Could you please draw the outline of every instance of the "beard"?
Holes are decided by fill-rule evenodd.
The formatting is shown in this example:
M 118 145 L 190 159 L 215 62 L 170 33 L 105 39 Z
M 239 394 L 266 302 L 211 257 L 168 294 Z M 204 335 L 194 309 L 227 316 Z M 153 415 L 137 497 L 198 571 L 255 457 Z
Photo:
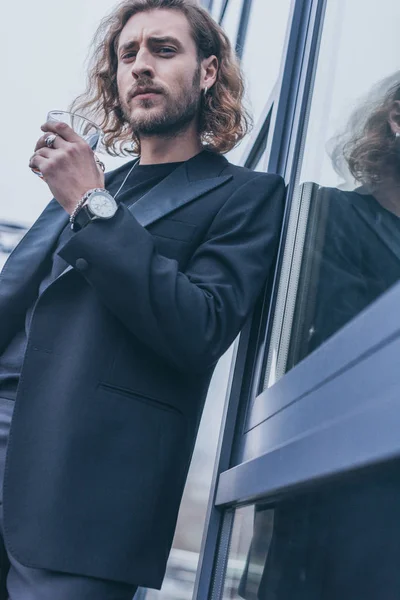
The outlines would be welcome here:
M 149 114 L 139 117 L 133 117 L 129 110 L 129 106 L 124 107 L 123 111 L 126 119 L 130 124 L 133 135 L 138 138 L 158 136 L 163 137 L 175 137 L 187 129 L 199 113 L 200 101 L 199 87 L 201 70 L 199 65 L 194 75 L 192 82 L 191 87 L 181 92 L 177 98 L 170 98 L 166 96 L 167 101 L 166 106 L 162 112 L 159 111 L 154 114 Z M 141 101 L 141 107 L 145 109 L 151 109 L 153 106 L 153 99 L 145 99 Z M 146 82 L 139 84 L 145 88 Z

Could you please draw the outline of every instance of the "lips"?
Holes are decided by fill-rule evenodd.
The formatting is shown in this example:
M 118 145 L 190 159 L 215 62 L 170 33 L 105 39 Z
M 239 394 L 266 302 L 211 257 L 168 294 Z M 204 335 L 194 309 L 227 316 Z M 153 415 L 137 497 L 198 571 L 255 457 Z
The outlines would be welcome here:
M 160 94 L 160 92 L 156 90 L 152 89 L 139 89 L 132 93 L 131 95 L 131 99 L 138 96 L 150 94 Z

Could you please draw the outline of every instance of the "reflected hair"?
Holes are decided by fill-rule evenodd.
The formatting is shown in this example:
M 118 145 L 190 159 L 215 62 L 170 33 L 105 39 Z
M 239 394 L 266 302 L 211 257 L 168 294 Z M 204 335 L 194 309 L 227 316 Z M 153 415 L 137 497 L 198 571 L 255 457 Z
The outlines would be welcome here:
M 119 98 L 117 82 L 118 57 L 117 53 L 120 34 L 130 18 L 136 14 L 157 9 L 169 9 L 181 11 L 188 20 L 197 50 L 198 62 L 214 54 L 218 60 L 218 72 L 216 82 L 201 100 L 198 119 L 198 134 L 204 147 L 217 153 L 226 153 L 237 145 L 250 129 L 251 119 L 243 104 L 244 86 L 239 63 L 228 38 L 222 29 L 212 18 L 209 13 L 193 0 L 123 0 L 101 23 L 93 39 L 86 91 L 73 101 L 70 110 L 88 117 L 98 123 L 104 133 L 103 143 L 107 152 L 112 156 L 140 154 L 140 141 L 133 133 L 130 125 L 123 113 Z
M 390 111 L 395 101 L 400 101 L 400 72 L 396 72 L 375 85 L 361 105 L 354 111 L 349 120 L 345 132 L 335 137 L 330 143 L 333 148 L 330 154 L 334 168 L 338 174 L 343 175 L 343 170 L 347 167 L 354 179 L 364 185 L 374 187 L 388 177 L 400 178 L 400 156 L 398 143 L 388 121 Z

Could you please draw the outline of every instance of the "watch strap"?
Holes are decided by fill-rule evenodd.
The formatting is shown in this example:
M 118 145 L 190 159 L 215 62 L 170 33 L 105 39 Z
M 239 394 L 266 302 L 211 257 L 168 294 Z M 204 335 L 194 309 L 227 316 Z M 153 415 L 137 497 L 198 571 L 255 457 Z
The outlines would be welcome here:
M 82 229 L 95 218 L 90 213 L 87 206 L 85 205 L 80 208 L 75 217 L 74 220 L 71 224 L 71 229 L 76 232 Z
M 91 195 L 98 192 L 109 193 L 105 188 L 95 188 L 87 191 L 79 201 L 76 206 L 70 217 L 70 223 L 72 231 L 77 231 L 86 225 L 94 218 L 86 208 L 85 212 L 87 218 L 81 216 L 79 223 L 75 225 L 77 217 L 82 211 L 84 205 Z

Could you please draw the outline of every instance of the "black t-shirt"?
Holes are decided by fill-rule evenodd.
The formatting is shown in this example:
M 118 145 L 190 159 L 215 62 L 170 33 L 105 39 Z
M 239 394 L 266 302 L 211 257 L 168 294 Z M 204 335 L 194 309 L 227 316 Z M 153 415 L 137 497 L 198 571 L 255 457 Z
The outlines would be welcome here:
M 27 340 L 35 301 L 27 311 L 24 326 L 13 338 L 0 358 L 0 398 L 15 399 L 24 357 L 27 345 Z M 123 203 L 129 205 L 133 204 L 176 169 L 182 163 L 176 162 L 163 164 L 147 165 L 136 165 L 130 174 L 121 191 L 116 197 L 116 202 L 123 194 Z M 59 237 L 50 260 L 50 267 L 48 273 L 39 286 L 38 297 L 42 294 L 47 287 L 69 266 L 57 253 L 74 234 L 68 223 Z M 130 162 L 113 172 L 107 184 L 107 189 L 112 195 L 116 194 L 133 163 Z

